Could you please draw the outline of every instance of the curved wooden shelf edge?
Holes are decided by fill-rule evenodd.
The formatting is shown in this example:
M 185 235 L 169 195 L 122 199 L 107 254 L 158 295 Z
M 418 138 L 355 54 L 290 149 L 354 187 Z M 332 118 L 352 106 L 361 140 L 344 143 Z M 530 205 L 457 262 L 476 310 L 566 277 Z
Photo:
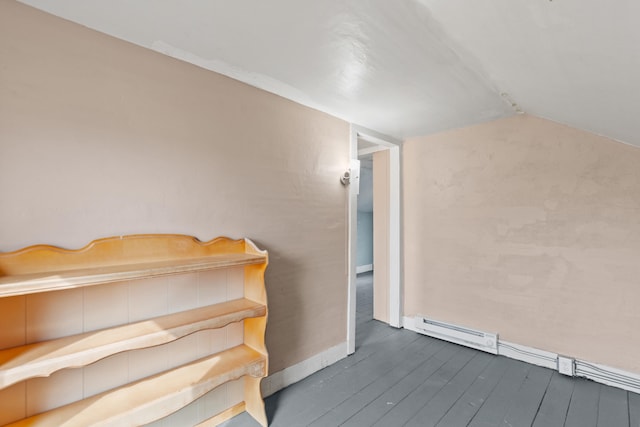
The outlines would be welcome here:
M 115 265 L 62 271 L 10 276 L 0 276 L 0 297 L 7 297 L 99 285 L 124 281 L 198 272 L 210 270 L 265 263 L 265 258 L 261 255 L 242 253 L 233 253 L 229 254 L 222 254 L 190 259 L 183 259 L 176 262 L 168 261 Z
M 105 266 L 122 263 L 124 257 L 132 263 L 159 261 L 184 258 L 195 258 L 220 253 L 243 253 L 246 245 L 246 240 L 242 238 L 237 240 L 222 236 L 204 242 L 193 236 L 174 234 L 136 234 L 97 239 L 78 249 L 68 249 L 57 246 L 40 244 L 30 246 L 10 252 L 0 253 L 0 276 L 60 271 L 80 268 Z
M 259 249 L 257 245 L 250 239 L 248 238 L 244 238 L 245 244 L 245 252 L 248 253 L 264 256 L 265 258 L 265 266 L 268 265 L 268 251 Z
M 160 419 L 181 409 L 215 388 L 227 382 L 235 380 L 245 375 L 262 375 L 262 367 L 264 363 L 264 356 L 243 345 L 232 348 L 164 372 L 34 416 L 10 424 L 6 427 L 22 427 L 38 425 L 63 425 L 67 427 L 78 427 L 99 424 L 104 426 L 141 425 Z
M 247 238 L 234 239 L 224 236 L 219 236 L 207 241 L 202 241 L 194 236 L 179 234 L 133 234 L 131 235 L 126 235 L 106 237 L 93 240 L 84 246 L 76 249 L 64 248 L 59 246 L 44 244 L 40 244 L 32 245 L 12 251 L 6 252 L 0 252 L 0 258 L 6 256 L 19 256 L 29 252 L 46 251 L 50 251 L 68 254 L 79 254 L 91 251 L 96 247 L 116 241 L 123 241 L 143 239 L 147 240 L 154 239 L 183 239 L 191 241 L 194 245 L 203 246 L 208 246 L 223 242 L 238 244 L 244 242 Z
M 139 322 L 22 346 L 0 351 L 0 390 L 23 380 L 36 377 L 45 377 L 62 369 L 85 366 L 112 355 L 128 351 L 169 343 L 201 330 L 221 328 L 231 323 L 266 316 L 266 306 L 244 299 L 240 299 L 163 316 Z

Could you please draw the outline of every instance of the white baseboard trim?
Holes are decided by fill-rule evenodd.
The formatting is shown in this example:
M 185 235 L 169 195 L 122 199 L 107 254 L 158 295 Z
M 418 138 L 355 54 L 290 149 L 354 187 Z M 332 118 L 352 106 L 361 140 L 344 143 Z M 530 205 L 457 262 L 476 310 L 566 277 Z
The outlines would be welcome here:
M 415 326 L 415 317 L 413 316 L 409 317 L 407 316 L 403 316 L 402 321 L 402 325 L 400 326 L 411 331 L 418 332 L 418 331 Z
M 364 273 L 366 272 L 373 271 L 373 264 L 366 264 L 368 265 L 357 266 L 356 269 L 356 274 Z
M 575 360 L 575 375 L 589 379 L 599 383 L 615 387 L 636 393 L 640 393 L 640 375 L 622 370 L 603 365 L 580 360 Z M 498 340 L 498 354 L 506 357 L 555 370 L 558 370 L 558 354 L 551 352 L 505 341 Z M 418 333 L 422 333 L 416 326 L 415 318 L 404 316 L 403 321 L 404 328 Z M 464 345 L 458 341 L 454 343 Z
M 588 378 L 594 381 L 636 393 L 640 394 L 640 375 L 610 367 L 594 363 L 587 362 L 580 360 L 575 360 L 575 372 L 577 376 Z
M 558 354 L 526 346 L 498 340 L 498 355 L 500 355 L 550 369 L 557 370 L 557 362 Z
M 343 342 L 320 353 L 310 358 L 270 375 L 262 380 L 261 387 L 263 397 L 267 397 L 288 386 L 295 383 L 320 370 L 346 357 L 348 348 L 347 342 Z

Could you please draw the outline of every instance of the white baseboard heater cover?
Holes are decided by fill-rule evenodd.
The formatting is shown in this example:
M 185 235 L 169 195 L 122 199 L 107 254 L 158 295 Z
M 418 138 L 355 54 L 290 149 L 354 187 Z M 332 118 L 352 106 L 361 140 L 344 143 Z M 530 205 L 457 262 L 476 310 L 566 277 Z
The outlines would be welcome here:
M 487 352 L 493 354 L 498 354 L 498 335 L 496 334 L 479 331 L 448 323 L 426 318 L 421 316 L 415 316 L 415 326 L 418 331 L 423 334 Z
M 404 327 L 410 330 L 430 336 L 490 353 L 500 355 L 551 369 L 557 370 L 559 357 L 568 358 L 551 352 L 509 342 L 500 342 L 497 334 L 492 334 L 418 316 L 413 317 L 404 317 Z M 573 375 L 586 378 L 604 384 L 640 394 L 640 374 L 633 373 L 607 366 L 576 359 L 575 358 Z

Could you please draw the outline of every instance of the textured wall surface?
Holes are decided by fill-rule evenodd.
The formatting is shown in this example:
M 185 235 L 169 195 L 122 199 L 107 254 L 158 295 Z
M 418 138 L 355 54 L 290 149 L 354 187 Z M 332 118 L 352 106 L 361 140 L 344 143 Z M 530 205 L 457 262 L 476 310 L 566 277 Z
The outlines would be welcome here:
M 96 238 L 137 233 L 183 233 L 207 240 L 219 235 L 251 238 L 271 256 L 266 280 L 270 309 L 267 337 L 272 373 L 281 370 L 346 340 L 346 190 L 337 179 L 349 163 L 349 125 L 345 122 L 233 80 L 110 37 L 8 0 L 0 4 L 0 251 L 11 251 L 37 242 L 78 249 Z
M 389 208 L 390 198 L 389 173 L 390 161 L 389 150 L 373 153 L 373 189 L 374 193 L 373 204 L 374 215 L 373 220 L 373 249 L 374 267 L 373 302 L 374 306 L 373 317 L 378 320 L 389 323 L 389 288 L 390 284 L 389 275 L 389 218 L 390 212 Z
M 427 137 L 411 139 L 404 146 L 404 200 L 405 316 L 422 315 L 500 334 L 501 339 L 640 373 L 640 336 L 637 332 L 640 320 L 640 149 L 532 116 L 523 115 Z

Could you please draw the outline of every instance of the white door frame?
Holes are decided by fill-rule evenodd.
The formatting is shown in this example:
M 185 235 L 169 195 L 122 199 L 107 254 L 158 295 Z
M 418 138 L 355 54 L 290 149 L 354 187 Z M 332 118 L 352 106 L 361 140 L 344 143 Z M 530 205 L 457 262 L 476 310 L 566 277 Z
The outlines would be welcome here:
M 359 126 L 351 125 L 350 138 L 350 156 L 352 160 L 357 160 L 360 155 L 368 154 L 376 151 L 389 150 L 390 165 L 389 176 L 390 199 L 389 214 L 389 257 L 387 261 L 389 268 L 389 324 L 394 327 L 401 327 L 402 303 L 402 290 L 400 264 L 401 257 L 400 252 L 400 152 L 400 141 Z M 349 189 L 348 218 L 348 303 L 347 332 L 348 354 L 355 353 L 356 307 L 356 275 L 357 243 L 357 189 L 353 187 Z M 377 145 L 358 152 L 358 138 Z

